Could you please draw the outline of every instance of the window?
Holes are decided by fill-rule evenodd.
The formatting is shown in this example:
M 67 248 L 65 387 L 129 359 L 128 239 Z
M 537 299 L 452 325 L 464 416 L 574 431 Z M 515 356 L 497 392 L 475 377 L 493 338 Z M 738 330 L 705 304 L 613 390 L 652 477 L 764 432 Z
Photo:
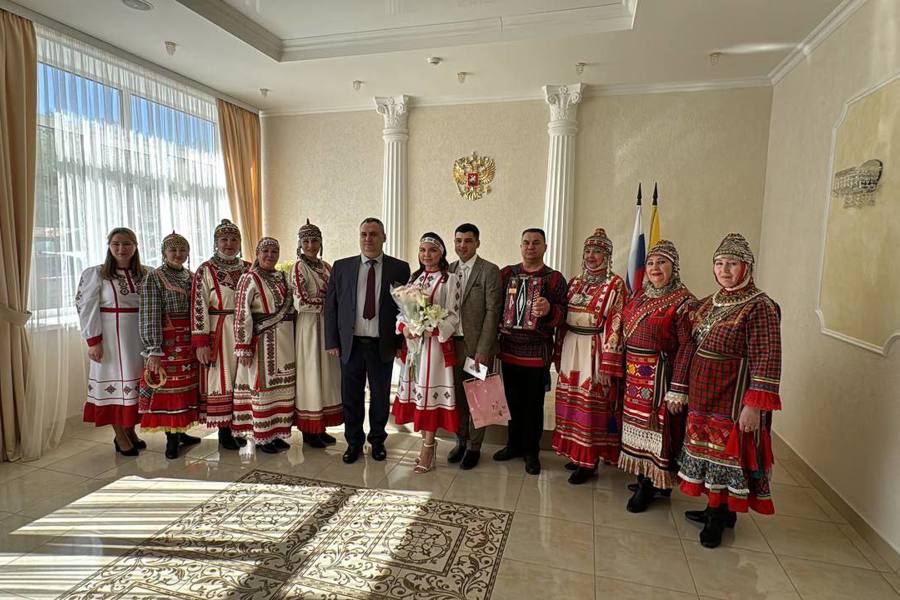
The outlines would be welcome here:
M 199 264 L 212 249 L 212 234 L 216 223 L 229 215 L 215 103 L 214 99 L 50 29 L 38 27 L 38 120 L 36 202 L 30 305 L 38 320 L 47 326 L 76 320 L 73 300 L 81 270 L 104 261 L 107 231 L 117 226 L 131 227 L 137 234 L 143 264 L 159 266 L 161 239 L 174 230 L 186 236 L 192 245 L 192 264 Z

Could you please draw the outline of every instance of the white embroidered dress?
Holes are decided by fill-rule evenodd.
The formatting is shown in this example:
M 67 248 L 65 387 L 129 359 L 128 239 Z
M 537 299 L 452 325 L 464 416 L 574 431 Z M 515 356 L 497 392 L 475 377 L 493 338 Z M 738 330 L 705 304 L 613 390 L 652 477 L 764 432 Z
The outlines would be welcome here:
M 458 422 L 454 392 L 453 363 L 455 356 L 452 336 L 457 335 L 460 321 L 459 310 L 462 294 L 460 280 L 457 274 L 423 271 L 412 283 L 421 287 L 429 297 L 432 303 L 444 307 L 449 314 L 438 324 L 436 333 L 422 338 L 415 357 L 407 355 L 401 367 L 398 392 L 391 410 L 398 424 L 413 422 L 415 430 L 434 431 L 440 428 L 456 434 Z M 401 334 L 406 322 L 401 313 L 397 320 L 397 332 Z
M 139 383 L 144 364 L 139 326 L 140 288 L 130 271 L 117 269 L 117 279 L 102 279 L 100 265 L 85 270 L 82 274 L 75 299 L 82 335 L 89 346 L 102 345 L 103 355 L 101 362 L 90 361 L 87 398 L 84 407 L 84 421 L 101 426 L 110 424 L 131 427 L 138 422 L 138 405 Z

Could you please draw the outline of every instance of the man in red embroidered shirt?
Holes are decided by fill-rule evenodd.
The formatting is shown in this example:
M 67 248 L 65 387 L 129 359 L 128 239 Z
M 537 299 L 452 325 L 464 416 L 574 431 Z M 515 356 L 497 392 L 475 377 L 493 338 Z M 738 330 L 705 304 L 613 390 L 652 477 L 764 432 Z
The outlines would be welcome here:
M 543 414 L 544 394 L 549 390 L 550 378 L 549 371 L 556 327 L 565 320 L 567 301 L 567 284 L 562 274 L 544 264 L 543 259 L 547 247 L 544 230 L 536 228 L 523 230 L 521 245 L 522 263 L 504 267 L 501 272 L 501 288 L 504 292 L 499 335 L 503 380 L 511 417 L 508 427 L 507 446 L 495 453 L 494 460 L 503 461 L 519 457 L 525 457 L 527 474 L 540 474 L 539 446 L 543 431 Z

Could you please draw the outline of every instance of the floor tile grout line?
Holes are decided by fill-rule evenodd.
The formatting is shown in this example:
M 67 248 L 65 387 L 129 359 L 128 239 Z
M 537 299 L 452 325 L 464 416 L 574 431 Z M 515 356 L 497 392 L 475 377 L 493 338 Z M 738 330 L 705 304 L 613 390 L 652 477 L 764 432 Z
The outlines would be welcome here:
M 687 555 L 685 544 L 685 540 L 679 535 L 678 536 L 679 542 L 688 571 L 691 577 L 693 588 L 694 586 L 694 592 L 698 599 L 700 598 L 699 587 L 691 563 Z M 669 512 L 676 530 L 676 534 L 678 534 L 678 528 L 677 523 L 674 523 L 675 516 L 671 504 L 669 506 Z

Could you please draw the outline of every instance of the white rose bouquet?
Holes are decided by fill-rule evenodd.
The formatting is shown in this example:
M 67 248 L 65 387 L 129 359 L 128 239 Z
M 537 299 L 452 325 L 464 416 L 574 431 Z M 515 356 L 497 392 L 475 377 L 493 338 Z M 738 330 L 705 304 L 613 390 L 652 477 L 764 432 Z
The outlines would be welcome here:
M 392 287 L 391 294 L 399 308 L 405 322 L 405 326 L 415 337 L 407 340 L 407 366 L 413 367 L 420 350 L 422 341 L 421 336 L 436 329 L 439 322 L 446 318 L 449 313 L 445 308 L 437 304 L 433 304 L 423 289 L 418 284 L 406 284 Z

